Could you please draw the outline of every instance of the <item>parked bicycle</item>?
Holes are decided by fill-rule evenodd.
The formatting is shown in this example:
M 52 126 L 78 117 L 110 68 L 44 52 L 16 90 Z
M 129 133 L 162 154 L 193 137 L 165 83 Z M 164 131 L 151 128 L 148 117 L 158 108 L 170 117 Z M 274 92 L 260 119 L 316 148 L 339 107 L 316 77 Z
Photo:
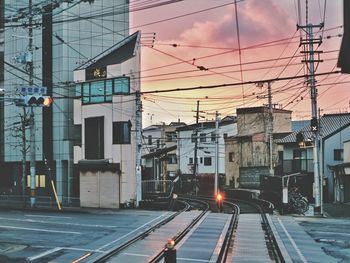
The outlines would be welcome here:
M 288 192 L 288 198 L 289 212 L 294 213 L 292 212 L 299 214 L 305 214 L 305 213 L 309 208 L 309 204 L 307 198 L 302 195 L 299 191 L 297 187 L 292 187 Z

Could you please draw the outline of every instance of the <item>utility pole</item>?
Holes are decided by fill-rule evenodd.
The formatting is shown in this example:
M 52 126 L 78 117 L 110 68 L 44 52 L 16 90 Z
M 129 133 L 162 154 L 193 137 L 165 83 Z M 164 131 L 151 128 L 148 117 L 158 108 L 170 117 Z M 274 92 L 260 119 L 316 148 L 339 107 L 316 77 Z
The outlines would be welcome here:
M 268 86 L 268 96 L 267 94 L 268 102 L 268 124 L 266 128 L 267 139 L 269 147 L 269 162 L 269 172 L 270 176 L 274 176 L 273 161 L 273 113 L 272 94 L 272 83 L 273 82 L 269 81 L 267 82 Z M 263 82 L 258 82 L 257 85 L 258 87 L 262 88 L 264 84 Z M 257 96 L 258 99 L 262 98 L 266 98 L 266 95 L 262 96 Z
M 30 203 L 31 207 L 35 207 L 36 197 L 36 176 L 35 159 L 36 155 L 35 142 L 35 123 L 33 106 L 31 106 L 30 121 L 29 120 L 30 126 Z M 34 76 L 33 69 L 33 33 L 32 22 L 33 18 L 32 9 L 32 0 L 29 0 L 29 15 L 28 30 L 29 34 L 28 55 L 26 60 L 27 66 L 27 70 L 29 77 L 29 86 L 33 86 L 33 74 Z
M 270 167 L 269 171 L 271 177 L 272 176 L 274 175 L 273 164 L 273 117 L 272 100 L 272 96 L 271 83 L 269 80 L 268 85 L 268 100 L 269 118 L 269 125 L 268 129 L 269 139 L 269 163 Z
M 196 180 L 196 175 L 198 171 L 197 170 L 197 157 L 198 139 L 198 131 L 199 113 L 199 100 L 197 100 L 196 120 L 196 124 L 194 132 L 195 145 L 194 148 L 194 165 L 193 170 L 192 185 L 195 189 L 195 186 L 193 184 L 195 178 Z
M 319 153 L 319 141 L 320 137 L 319 128 L 319 121 L 317 111 L 317 93 L 315 75 L 315 62 L 322 62 L 319 57 L 322 51 L 314 50 L 314 45 L 321 45 L 322 41 L 322 38 L 315 38 L 313 32 L 314 28 L 322 29 L 325 24 L 314 25 L 308 22 L 308 11 L 306 11 L 306 25 L 297 25 L 298 30 L 301 29 L 306 33 L 305 38 L 301 38 L 300 45 L 304 46 L 304 51 L 300 52 L 305 55 L 305 59 L 303 61 L 307 66 L 309 78 L 308 79 L 308 84 L 310 85 L 311 101 L 312 116 L 311 121 L 311 129 L 314 134 L 313 139 L 314 139 L 313 148 L 313 156 L 314 178 L 314 191 L 315 205 L 314 210 L 315 214 L 321 214 L 322 209 L 321 194 L 320 180 Z M 306 10 L 308 10 L 308 1 L 306 1 Z M 318 59 L 315 59 L 315 54 L 318 55 Z
M 215 129 L 215 172 L 214 187 L 214 191 L 215 197 L 218 193 L 218 183 L 219 165 L 219 115 L 218 111 L 216 111 L 215 116 L 216 116 Z
M 142 126 L 141 128 L 142 116 L 141 114 L 142 110 L 142 103 L 140 97 L 141 96 L 139 91 L 137 91 L 136 94 L 136 118 L 135 122 L 136 126 L 136 156 L 136 165 L 135 169 L 136 185 L 136 206 L 138 207 L 140 202 L 142 199 L 141 178 L 141 148 L 142 144 L 141 137 L 141 132 Z

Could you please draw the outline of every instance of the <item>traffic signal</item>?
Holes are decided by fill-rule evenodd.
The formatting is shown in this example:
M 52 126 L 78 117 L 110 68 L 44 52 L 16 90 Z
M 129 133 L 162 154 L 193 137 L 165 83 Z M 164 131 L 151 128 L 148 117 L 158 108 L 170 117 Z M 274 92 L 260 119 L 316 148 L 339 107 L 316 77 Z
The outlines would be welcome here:
M 220 193 L 218 193 L 216 197 L 217 207 L 218 205 L 219 212 L 222 212 L 223 210 L 223 195 Z
M 51 97 L 39 94 L 33 94 L 31 95 L 26 95 L 24 98 L 24 106 L 37 107 L 50 107 L 53 101 Z

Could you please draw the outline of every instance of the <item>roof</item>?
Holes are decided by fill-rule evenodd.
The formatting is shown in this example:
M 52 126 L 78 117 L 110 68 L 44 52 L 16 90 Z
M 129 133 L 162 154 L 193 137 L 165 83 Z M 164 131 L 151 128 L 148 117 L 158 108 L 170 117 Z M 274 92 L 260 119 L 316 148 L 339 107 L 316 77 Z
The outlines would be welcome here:
M 333 135 L 337 133 L 347 127 L 350 126 L 350 113 L 342 113 L 338 114 L 326 114 L 320 118 L 320 131 L 321 135 L 324 140 Z M 300 132 L 302 133 L 305 139 L 310 138 L 312 138 L 314 134 L 311 130 L 311 124 L 309 121 L 309 124 L 303 128 L 297 131 L 295 131 L 287 136 L 279 140 L 276 140 L 277 143 L 282 144 L 292 143 L 296 143 L 296 134 Z
M 237 115 L 239 114 L 256 113 L 264 113 L 268 111 L 268 107 L 266 106 L 259 106 L 261 107 L 256 107 L 238 108 L 236 109 Z M 292 113 L 292 111 L 282 109 L 274 108 L 273 109 L 273 113 Z
M 162 155 L 172 151 L 176 149 L 177 149 L 177 145 L 174 145 L 172 146 L 160 149 L 154 152 L 143 155 L 142 158 L 145 159 L 149 158 L 158 157 Z
M 205 122 L 199 122 L 198 125 L 199 128 L 215 128 L 216 121 L 207 121 Z M 175 129 L 178 131 L 185 131 L 194 130 L 197 126 L 197 124 L 192 124 L 184 126 L 182 126 Z M 235 117 L 234 119 L 229 118 L 224 120 L 219 121 L 219 126 L 224 126 L 236 123 Z
M 117 43 L 88 61 L 74 70 L 79 70 L 98 67 L 102 67 L 108 65 L 115 64 L 119 64 L 135 56 L 137 45 L 139 41 L 140 37 L 140 31 L 138 31 L 133 34 L 125 38 L 121 41 Z

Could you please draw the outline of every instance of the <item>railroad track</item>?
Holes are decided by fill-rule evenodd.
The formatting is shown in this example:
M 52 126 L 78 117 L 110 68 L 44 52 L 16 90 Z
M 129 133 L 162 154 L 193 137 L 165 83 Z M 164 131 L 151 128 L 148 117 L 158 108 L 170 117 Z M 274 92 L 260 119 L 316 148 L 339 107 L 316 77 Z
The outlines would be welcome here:
M 203 211 L 192 220 L 188 226 L 182 231 L 174 236 L 169 236 L 168 239 L 173 239 L 175 242 L 175 244 L 181 240 L 200 219 L 208 212 L 210 207 L 206 202 L 197 200 L 190 200 L 182 199 L 177 201 L 184 204 L 184 209 L 180 210 L 164 219 L 159 222 L 155 225 L 119 246 L 101 256 L 93 261 L 91 261 L 95 263 L 110 262 L 114 262 L 113 259 L 117 257 L 121 253 L 134 244 L 143 239 L 161 227 L 165 225 L 183 213 L 192 209 L 199 209 Z M 163 247 L 147 260 L 147 262 L 159 262 L 163 258 L 165 250 L 165 246 Z M 164 246 L 166 243 L 167 239 L 168 238 L 164 237 Z

